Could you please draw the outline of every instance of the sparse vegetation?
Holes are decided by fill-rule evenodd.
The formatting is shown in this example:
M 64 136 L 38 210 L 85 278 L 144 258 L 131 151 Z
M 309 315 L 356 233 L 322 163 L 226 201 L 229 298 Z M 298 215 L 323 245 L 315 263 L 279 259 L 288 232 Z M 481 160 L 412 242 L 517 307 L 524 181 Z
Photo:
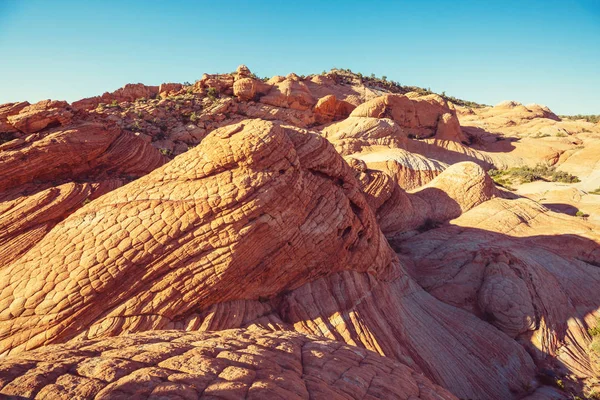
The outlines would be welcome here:
M 600 114 L 592 115 L 583 115 L 580 114 L 576 115 L 560 115 L 559 117 L 562 119 L 567 119 L 578 120 L 583 119 L 587 121 L 587 122 L 596 123 L 600 122 Z
M 569 183 L 574 183 L 581 182 L 579 178 L 566 172 L 562 171 L 554 171 L 551 176 L 551 180 L 554 182 Z
M 105 106 L 105 107 L 110 108 L 120 108 L 120 106 L 118 102 L 116 101 L 118 100 L 113 100 L 110 104 L 106 105 Z
M 567 133 L 563 132 L 557 132 L 555 136 L 558 137 L 567 137 L 568 135 Z
M 14 140 L 14 136 L 13 134 L 9 132 L 4 132 L 6 133 L 0 133 L 0 145 L 11 141 Z
M 162 155 L 169 157 L 172 155 L 172 151 L 169 149 L 164 148 L 160 148 L 159 151 Z
M 195 113 L 197 112 L 192 112 L 189 117 L 189 120 L 192 122 L 196 122 L 199 118 L 197 114 Z
M 556 171 L 555 167 L 539 164 L 534 167 L 525 166 L 512 168 L 505 170 L 499 170 L 493 169 L 488 171 L 488 173 L 493 180 L 499 185 L 511 190 L 512 184 L 519 184 L 533 182 L 539 180 L 543 180 L 555 182 L 570 183 L 575 183 L 580 182 L 579 178 L 564 171 Z
M 596 326 L 588 329 L 588 334 L 593 337 L 597 337 L 596 336 L 600 337 L 600 319 L 597 319 L 596 322 Z
M 544 133 L 538 132 L 538 133 L 530 137 L 537 139 L 538 138 L 540 138 L 548 137 L 552 136 L 546 133 Z
M 129 125 L 128 129 L 134 131 L 140 131 L 141 129 L 141 125 L 139 120 L 135 120 L 131 125 Z
M 589 192 L 590 194 L 599 195 L 600 195 L 600 187 L 597 188 Z
M 218 89 L 211 87 L 207 89 L 207 96 L 212 102 L 216 101 L 219 95 Z
M 421 95 L 425 95 L 436 94 L 429 87 L 427 89 L 415 86 L 405 86 L 398 82 L 390 80 L 385 75 L 378 79 L 375 74 L 371 73 L 369 77 L 360 73 L 355 73 L 348 69 L 343 69 L 333 68 L 328 74 L 329 76 L 334 78 L 338 84 L 350 83 L 354 79 L 358 80 L 366 86 L 386 90 L 392 93 L 397 93 L 404 94 L 410 92 L 415 92 Z M 475 108 L 487 107 L 487 105 L 461 99 L 452 96 L 448 96 L 443 91 L 442 94 L 437 94 L 446 100 L 460 106 Z

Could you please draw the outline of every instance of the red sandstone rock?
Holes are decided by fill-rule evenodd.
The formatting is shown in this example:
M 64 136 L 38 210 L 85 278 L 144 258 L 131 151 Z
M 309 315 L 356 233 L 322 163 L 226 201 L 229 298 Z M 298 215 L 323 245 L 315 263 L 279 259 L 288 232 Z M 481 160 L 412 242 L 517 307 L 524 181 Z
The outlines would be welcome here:
M 298 399 L 320 398 L 343 399 L 423 399 L 452 400 L 457 398 L 406 366 L 374 353 L 318 337 L 289 332 L 231 330 L 215 333 L 187 333 L 171 331 L 159 331 L 95 341 L 85 341 L 59 346 L 51 346 L 41 350 L 0 360 L 0 394 L 30 398 L 70 399 L 76 397 L 100 399 L 151 398 L 197 398 Z
M 465 162 L 452 165 L 431 181 L 417 190 L 408 193 L 401 189 L 394 179 L 385 173 L 363 170 L 359 177 L 371 206 L 376 212 L 380 227 L 386 236 L 391 237 L 416 229 L 425 229 L 460 216 L 463 213 L 499 194 L 491 179 L 484 170 L 475 163 Z
M 182 90 L 183 86 L 182 84 L 178 83 L 164 83 L 159 86 L 158 92 L 162 97 L 166 97 L 172 94 L 174 94 Z
M 96 108 L 101 103 L 107 104 L 129 102 L 144 98 L 146 99 L 153 98 L 159 93 L 159 86 L 147 86 L 138 82 L 137 84 L 127 84 L 113 92 L 105 92 L 103 95 L 84 99 L 71 103 L 74 110 L 88 110 Z
M 32 133 L 40 131 L 50 126 L 65 125 L 69 123 L 72 117 L 72 113 L 69 109 L 68 102 L 60 101 L 45 100 L 22 108 L 17 114 L 7 116 L 8 123 L 20 131 L 26 133 Z
M 315 115 L 319 123 L 326 123 L 342 119 L 347 118 L 355 107 L 347 102 L 337 100 L 333 94 L 320 98 L 314 108 Z
M 494 197 L 516 197 L 496 188 L 483 170 L 549 162 L 580 177 L 583 182 L 567 186 L 580 196 L 551 196 L 552 191 L 520 191 L 553 207 L 557 200 L 593 212 L 596 183 L 598 126 L 584 121 L 560 120 L 544 106 L 507 104 L 490 108 L 458 109 L 460 125 L 453 106 L 437 96 L 393 95 L 342 72 L 301 78 L 293 74 L 261 82 L 243 65 L 232 74 L 204 76 L 190 92 L 179 93 L 177 84 L 164 92 L 179 95 L 153 99 L 161 88 L 132 84 L 111 93 L 73 103 L 74 112 L 60 102 L 0 105 L 0 140 L 0 259 L 0 271 L 10 278 L 0 280 L 0 347 L 21 360 L 5 368 L 9 393 L 72 398 L 74 393 L 103 393 L 112 397 L 151 390 L 153 396 L 195 396 L 190 388 L 148 373 L 144 367 L 105 385 L 81 375 L 79 367 L 97 379 L 127 370 L 127 365 L 173 356 L 164 345 L 192 334 L 170 333 L 162 330 L 201 331 L 244 327 L 238 338 L 220 337 L 218 346 L 233 346 L 254 329 L 288 332 L 253 335 L 248 343 L 272 346 L 275 334 L 293 341 L 297 331 L 324 336 L 353 346 L 355 353 L 364 347 L 410 366 L 412 379 L 420 383 L 420 372 L 463 398 L 555 398 L 558 393 L 533 379 L 544 367 L 582 382 L 600 371 L 587 328 L 595 325 L 598 307 L 596 266 L 600 263 L 598 228 L 594 216 L 579 218 L 557 215 L 530 201 Z M 348 380 L 329 372 L 347 364 L 339 358 L 315 374 L 326 383 L 312 386 L 305 358 L 302 378 L 285 373 L 276 383 L 297 382 L 314 398 L 335 397 Z M 153 332 L 96 342 L 100 348 L 114 339 L 110 355 L 86 353 L 75 361 L 77 376 L 52 371 L 71 355 L 45 345 L 80 346 L 76 341 L 149 330 Z M 246 377 L 261 369 L 250 363 L 244 371 L 229 363 L 222 376 L 239 383 L 214 382 L 228 395 L 242 395 Z M 159 344 L 151 354 L 120 351 L 143 336 Z M 60 352 L 55 364 L 29 363 L 33 353 L 17 354 L 39 346 L 46 356 Z M 15 132 L 11 118 L 24 129 L 41 129 L 35 133 Z M 420 385 L 420 398 L 441 391 Z M 118 353 L 120 365 L 110 370 L 111 357 Z M 377 386 L 375 397 L 394 397 Z M 399 253 L 395 255 L 383 236 L 382 230 Z M 288 399 L 291 391 L 270 391 Z M 354 386 L 344 394 L 365 393 Z M 150 361 L 150 371 L 164 368 Z M 220 96 L 206 96 L 210 87 Z M 541 130 L 551 136 L 534 137 Z M 170 164 L 157 168 L 180 153 Z
M 466 137 L 462 133 L 455 111 L 449 107 L 441 97 L 434 95 L 422 97 L 409 97 L 401 95 L 385 95 L 360 105 L 351 113 L 351 117 L 361 117 L 390 118 L 399 124 L 408 134 L 416 137 L 425 138 L 434 136 L 438 139 L 460 141 L 465 141 Z
M 273 85 L 273 88 L 264 96 L 260 98 L 260 102 L 266 104 L 278 107 L 289 108 L 297 110 L 309 110 L 316 102 L 309 89 L 296 74 L 291 74 L 281 80 L 277 80 L 274 82 L 270 81 L 266 82 Z
M 205 73 L 200 80 L 195 83 L 194 88 L 197 91 L 205 91 L 211 88 L 215 89 L 219 92 L 229 95 L 233 95 L 233 90 L 234 76 L 230 74 L 216 74 L 210 75 Z
M 511 391 L 531 381 L 534 367 L 522 348 L 470 314 L 435 301 L 408 279 L 382 234 L 352 170 L 323 138 L 312 134 L 255 120 L 217 130 L 205 137 L 199 146 L 165 166 L 86 205 L 60 223 L 23 256 L 4 270 L 13 278 L 2 287 L 3 301 L 9 304 L 0 320 L 2 349 L 13 353 L 71 339 L 112 336 L 127 332 L 174 328 L 177 320 L 191 328 L 199 317 L 198 311 L 235 300 L 260 301 L 273 298 L 274 323 L 290 324 L 298 330 L 329 335 L 320 318 L 328 319 L 338 334 L 333 338 L 381 352 L 408 363 L 462 396 L 510 396 Z M 486 341 L 493 343 L 494 357 L 505 362 L 498 364 L 461 360 L 455 356 L 468 351 L 484 360 L 491 350 Z M 311 288 L 349 286 L 346 300 L 338 298 L 339 292 Z M 402 327 L 411 326 L 411 335 L 389 336 Z M 242 321 L 228 317 L 221 325 L 222 329 Z M 384 303 L 359 302 L 363 298 L 389 299 Z M 451 331 L 464 338 L 448 345 Z M 61 274 L 62 280 L 56 281 L 53 274 Z M 283 302 L 277 306 L 277 297 L 283 296 Z M 243 287 L 239 283 L 240 275 L 245 278 Z M 56 248 L 58 239 L 66 244 Z M 464 372 L 456 376 L 456 367 Z M 427 325 L 416 324 L 421 318 Z M 315 300 L 323 305 L 315 308 Z
M 30 102 L 20 102 L 16 103 L 8 103 L 0 105 L 0 133 L 12 133 L 20 131 L 9 123 L 7 118 L 14 115 L 18 114 L 22 109 L 30 105 Z
M 150 171 L 165 162 L 164 157 L 149 145 L 136 137 L 121 131 L 117 127 L 95 123 L 76 125 L 69 129 L 56 130 L 44 136 L 27 141 L 14 148 L 0 152 L 0 189 L 8 189 L 34 180 L 41 181 L 52 181 L 82 177 L 99 176 L 106 176 L 116 172 L 124 174 L 139 175 Z

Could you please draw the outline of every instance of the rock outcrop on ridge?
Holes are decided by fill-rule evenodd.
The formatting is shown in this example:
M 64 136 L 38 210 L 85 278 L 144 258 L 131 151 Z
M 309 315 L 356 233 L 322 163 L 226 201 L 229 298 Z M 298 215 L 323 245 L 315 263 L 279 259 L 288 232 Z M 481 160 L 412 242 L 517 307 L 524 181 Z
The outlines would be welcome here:
M 590 394 L 598 377 L 595 330 L 600 314 L 599 294 L 600 228 L 595 217 L 578 211 L 594 212 L 600 129 L 582 121 L 565 121 L 544 107 L 505 103 L 495 107 L 465 108 L 437 95 L 393 92 L 341 71 L 304 77 L 293 74 L 262 80 L 242 65 L 232 74 L 204 75 L 196 84 L 128 85 L 112 93 L 76 102 L 12 103 L 0 106 L 0 355 L 0 395 L 45 398 L 200 398 L 416 398 L 539 399 Z M 577 174 L 581 182 L 535 181 L 511 191 L 495 184 L 486 171 L 535 165 L 544 161 L 562 174 Z M 568 135 L 534 137 L 526 132 L 543 126 Z

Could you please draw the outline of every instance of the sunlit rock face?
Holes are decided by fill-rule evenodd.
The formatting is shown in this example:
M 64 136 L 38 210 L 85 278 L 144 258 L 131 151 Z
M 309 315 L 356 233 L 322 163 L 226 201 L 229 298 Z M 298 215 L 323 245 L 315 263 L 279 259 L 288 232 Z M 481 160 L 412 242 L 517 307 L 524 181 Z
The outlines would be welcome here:
M 574 395 L 588 390 L 599 369 L 592 334 L 599 313 L 600 229 L 594 212 L 600 201 L 594 194 L 600 129 L 584 121 L 561 120 L 545 107 L 512 103 L 473 109 L 455 106 L 443 97 L 374 88 L 357 76 L 340 71 L 306 77 L 291 74 L 262 81 L 242 65 L 233 74 L 204 75 L 196 84 L 133 85 L 77 102 L 8 103 L 0 107 L 0 272 L 0 394 L 30 398 L 210 397 L 301 398 L 427 398 L 536 399 L 561 395 L 548 384 L 559 378 Z M 495 184 L 485 170 L 534 165 L 550 161 L 558 172 L 577 175 L 580 182 L 537 181 L 516 185 L 512 192 Z M 527 135 L 540 127 L 548 128 L 548 136 Z

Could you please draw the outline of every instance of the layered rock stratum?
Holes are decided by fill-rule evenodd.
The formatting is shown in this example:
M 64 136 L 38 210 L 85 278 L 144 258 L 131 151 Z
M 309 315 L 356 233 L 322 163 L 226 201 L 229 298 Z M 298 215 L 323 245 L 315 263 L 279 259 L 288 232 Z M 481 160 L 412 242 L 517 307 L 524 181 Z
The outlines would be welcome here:
M 0 394 L 11 398 L 159 398 L 552 399 L 592 396 L 599 390 L 600 244 L 600 125 L 558 116 L 544 106 L 505 102 L 493 107 L 462 103 L 456 99 L 417 91 L 339 70 L 305 77 L 294 74 L 262 80 L 242 65 L 232 74 L 205 75 L 193 85 L 170 83 L 154 86 L 130 83 L 117 91 L 74 102 L 52 101 L 0 104 Z

